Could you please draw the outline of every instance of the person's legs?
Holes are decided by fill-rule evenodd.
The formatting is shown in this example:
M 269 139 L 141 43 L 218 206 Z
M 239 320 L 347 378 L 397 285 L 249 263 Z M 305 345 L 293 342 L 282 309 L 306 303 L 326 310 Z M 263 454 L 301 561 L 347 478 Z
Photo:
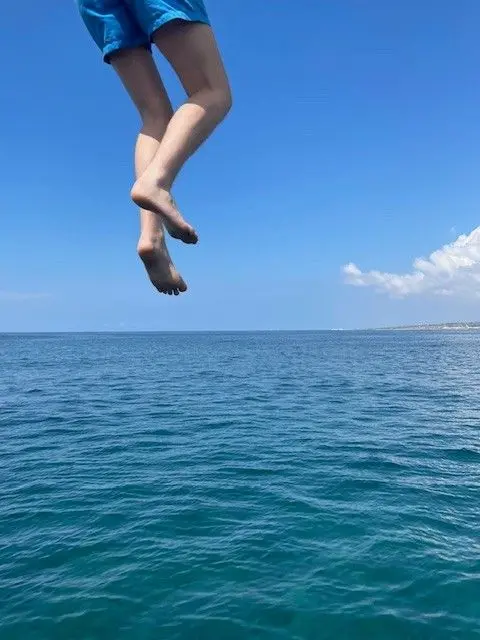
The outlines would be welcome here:
M 132 189 L 132 198 L 140 207 L 156 213 L 162 217 L 171 235 L 187 242 L 196 241 L 196 236 L 192 236 L 193 230 L 182 218 L 170 194 L 173 183 L 183 165 L 213 131 L 226 115 L 231 107 L 231 96 L 229 84 L 211 28 L 205 24 L 178 21 L 174 21 L 156 31 L 151 38 L 172 65 L 179 77 L 188 95 L 188 100 L 179 108 L 170 121 L 164 135 L 152 161 L 148 167 L 138 178 Z
M 151 55 L 145 48 L 125 49 L 111 55 L 111 62 L 138 110 L 142 121 L 142 127 L 137 140 L 135 151 L 135 169 L 137 178 L 141 176 L 155 156 L 173 113 L 170 102 Z M 186 285 L 174 267 L 165 244 L 163 225 L 158 215 L 143 208 L 140 212 L 141 233 L 138 245 L 138 253 L 144 263 L 150 278 L 155 287 L 163 293 L 176 294 L 186 290 Z

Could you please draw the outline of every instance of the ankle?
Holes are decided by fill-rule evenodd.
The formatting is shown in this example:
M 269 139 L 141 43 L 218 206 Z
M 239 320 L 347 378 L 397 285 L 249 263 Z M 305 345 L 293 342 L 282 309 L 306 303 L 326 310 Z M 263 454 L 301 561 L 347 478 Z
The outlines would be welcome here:
M 164 239 L 163 231 L 142 231 L 137 244 L 137 251 L 139 254 L 142 253 L 154 251 L 160 246 Z
M 132 198 L 139 206 L 143 206 L 142 199 L 146 191 L 150 191 L 152 187 L 170 194 L 172 189 L 173 179 L 166 174 L 162 174 L 159 176 L 155 176 L 154 183 L 150 182 L 151 178 L 144 174 L 139 177 L 132 187 L 130 194 Z
M 139 241 L 155 241 L 163 238 L 164 230 L 162 222 L 158 215 L 150 211 L 141 208 L 140 213 L 140 237 Z
M 175 176 L 172 173 L 162 169 L 162 170 L 156 172 L 156 176 L 155 183 L 157 188 L 168 192 L 169 193 L 171 192 Z

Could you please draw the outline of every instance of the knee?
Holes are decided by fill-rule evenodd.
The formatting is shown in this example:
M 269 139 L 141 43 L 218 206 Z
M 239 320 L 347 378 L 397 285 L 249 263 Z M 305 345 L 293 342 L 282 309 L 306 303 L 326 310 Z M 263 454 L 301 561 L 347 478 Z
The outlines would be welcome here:
M 228 85 L 224 91 L 223 104 L 225 115 L 229 115 L 228 114 L 232 108 L 233 104 L 233 99 L 230 87 Z
M 231 109 L 233 103 L 231 91 L 228 86 L 217 88 L 212 90 L 211 95 L 211 106 L 217 114 L 219 120 L 223 120 L 227 115 Z

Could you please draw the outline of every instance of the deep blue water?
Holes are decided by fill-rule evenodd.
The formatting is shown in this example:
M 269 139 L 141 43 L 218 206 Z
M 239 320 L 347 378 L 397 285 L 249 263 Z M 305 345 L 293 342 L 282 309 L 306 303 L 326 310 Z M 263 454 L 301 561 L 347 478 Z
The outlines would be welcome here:
M 168 334 L 0 336 L 0 640 L 167 640 L 472 639 L 480 636 L 480 332 L 381 332 L 373 333 Z

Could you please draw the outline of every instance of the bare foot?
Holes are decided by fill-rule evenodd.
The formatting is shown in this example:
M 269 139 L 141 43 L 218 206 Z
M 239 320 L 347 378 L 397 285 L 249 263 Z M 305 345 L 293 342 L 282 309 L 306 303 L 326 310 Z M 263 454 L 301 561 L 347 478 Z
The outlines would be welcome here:
M 183 279 L 174 267 L 162 234 L 154 238 L 140 238 L 137 249 L 139 256 L 143 262 L 152 283 L 159 292 L 170 295 L 176 295 L 187 290 L 187 286 Z
M 196 244 L 198 241 L 198 237 L 194 229 L 184 219 L 178 209 L 173 198 L 168 190 L 158 185 L 155 181 L 150 179 L 148 175 L 144 174 L 137 180 L 132 189 L 131 194 L 133 200 L 140 208 L 151 211 L 160 216 L 169 234 L 174 238 L 182 241 L 187 244 Z

